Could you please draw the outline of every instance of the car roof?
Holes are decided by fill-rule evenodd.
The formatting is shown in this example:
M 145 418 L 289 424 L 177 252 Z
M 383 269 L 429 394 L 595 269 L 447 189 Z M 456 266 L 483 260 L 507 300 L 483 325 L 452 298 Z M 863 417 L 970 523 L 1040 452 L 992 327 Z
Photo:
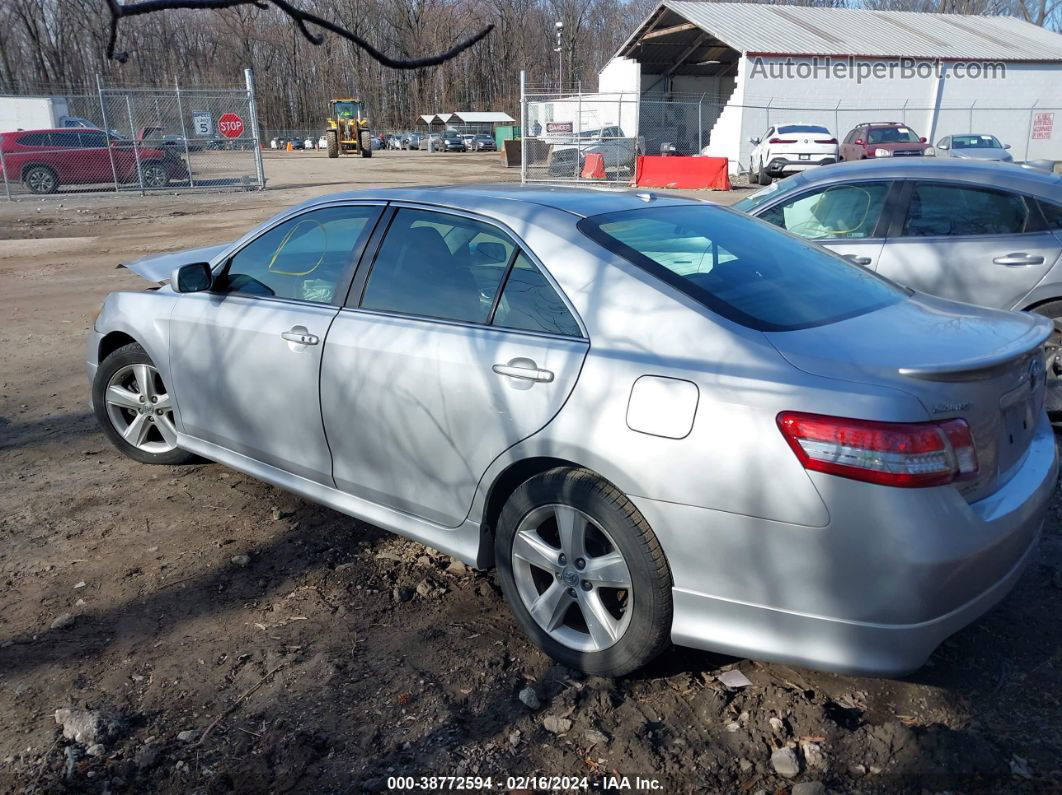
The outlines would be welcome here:
M 566 212 L 581 217 L 653 206 L 667 206 L 704 204 L 699 200 L 667 195 L 645 190 L 617 190 L 510 184 L 503 183 L 391 188 L 374 189 L 323 195 L 302 204 L 300 208 L 344 200 L 371 199 L 389 201 L 404 201 L 433 204 L 449 208 L 497 212 L 524 217 L 530 216 L 536 208 L 544 207 Z
M 794 178 L 807 185 L 849 182 L 861 179 L 938 179 L 973 182 L 992 187 L 1004 187 L 1056 200 L 1062 183 L 1062 176 L 1010 163 L 990 161 L 977 161 L 929 158 L 884 158 L 840 163 L 823 166 L 803 173 Z

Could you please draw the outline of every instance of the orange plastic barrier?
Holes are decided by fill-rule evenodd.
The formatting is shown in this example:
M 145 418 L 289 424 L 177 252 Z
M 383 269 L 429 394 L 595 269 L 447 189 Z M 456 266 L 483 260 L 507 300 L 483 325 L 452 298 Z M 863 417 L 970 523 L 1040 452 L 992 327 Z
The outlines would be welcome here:
M 606 178 L 603 154 L 597 153 L 590 153 L 586 155 L 581 175 L 581 179 L 589 179 L 602 180 Z
M 727 158 L 716 157 L 668 156 L 637 156 L 633 186 L 678 189 L 692 189 L 731 190 L 731 185 L 729 179 Z

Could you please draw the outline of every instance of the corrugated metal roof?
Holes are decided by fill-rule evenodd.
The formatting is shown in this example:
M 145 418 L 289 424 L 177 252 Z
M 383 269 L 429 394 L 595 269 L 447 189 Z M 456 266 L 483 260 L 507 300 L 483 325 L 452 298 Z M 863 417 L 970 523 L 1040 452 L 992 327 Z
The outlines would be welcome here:
M 965 15 L 800 6 L 777 6 L 755 3 L 693 2 L 689 0 L 664 0 L 650 18 L 655 17 L 660 8 L 665 8 L 684 18 L 723 43 L 740 52 L 787 55 L 824 55 L 991 61 L 1062 61 L 1062 35 L 1011 17 Z M 638 58 L 638 41 L 646 30 L 644 25 L 620 50 L 621 55 Z
M 515 120 L 507 114 L 503 112 L 456 112 L 450 115 L 451 120 L 457 120 L 466 123 L 513 123 Z

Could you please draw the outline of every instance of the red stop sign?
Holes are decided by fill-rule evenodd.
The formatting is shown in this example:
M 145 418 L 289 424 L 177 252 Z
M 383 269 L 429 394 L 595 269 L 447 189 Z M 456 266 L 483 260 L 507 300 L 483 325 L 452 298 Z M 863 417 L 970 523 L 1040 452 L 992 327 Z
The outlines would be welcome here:
M 243 120 L 237 115 L 233 113 L 225 113 L 218 120 L 217 125 L 219 133 L 227 138 L 238 138 L 242 135 L 244 127 Z

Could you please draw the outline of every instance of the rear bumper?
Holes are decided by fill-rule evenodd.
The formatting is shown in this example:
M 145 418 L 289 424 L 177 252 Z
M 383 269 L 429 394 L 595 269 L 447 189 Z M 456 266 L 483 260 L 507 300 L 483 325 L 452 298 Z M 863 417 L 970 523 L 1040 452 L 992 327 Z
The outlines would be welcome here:
M 818 159 L 810 160 L 789 159 L 777 157 L 772 159 L 764 169 L 770 176 L 777 176 L 783 173 L 791 173 L 803 171 L 812 168 L 837 162 L 837 157 L 831 156 L 827 156 Z
M 656 532 L 671 565 L 674 580 L 672 640 L 679 645 L 845 673 L 896 676 L 918 669 L 942 641 L 986 612 L 1010 592 L 1035 549 L 1058 474 L 1054 435 L 1045 416 L 1023 463 L 1008 483 L 987 499 L 968 505 L 953 487 L 905 490 L 874 487 L 824 475 L 816 483 L 832 516 L 826 528 L 803 527 L 640 498 L 632 498 Z

